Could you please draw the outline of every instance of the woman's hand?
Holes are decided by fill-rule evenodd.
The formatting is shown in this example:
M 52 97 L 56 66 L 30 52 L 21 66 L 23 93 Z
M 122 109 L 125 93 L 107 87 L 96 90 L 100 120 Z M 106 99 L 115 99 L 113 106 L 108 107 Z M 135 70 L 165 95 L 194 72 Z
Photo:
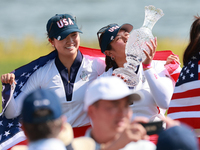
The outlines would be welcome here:
M 148 43 L 145 44 L 148 46 L 148 47 L 150 51 L 149 55 L 148 52 L 145 50 L 143 50 L 144 54 L 145 52 L 146 58 L 143 62 L 144 65 L 148 65 L 151 64 L 152 61 L 154 57 L 156 51 L 157 45 L 157 39 L 155 36 L 154 40 L 150 40 L 150 41 L 152 45 L 152 46 Z
M 114 76 L 118 77 L 124 81 L 124 82 L 128 81 L 124 78 L 125 77 L 119 74 L 117 74 L 117 75 L 113 73 L 112 76 Z
M 174 61 L 175 61 L 180 65 L 181 64 L 178 56 L 176 55 L 172 55 L 168 56 L 168 57 L 166 61 L 166 64 L 164 65 L 167 65 L 173 62 Z
M 13 83 L 16 84 L 15 77 L 16 76 L 12 73 L 6 73 L 8 74 L 3 74 L 1 77 L 1 82 L 3 83 L 12 85 Z

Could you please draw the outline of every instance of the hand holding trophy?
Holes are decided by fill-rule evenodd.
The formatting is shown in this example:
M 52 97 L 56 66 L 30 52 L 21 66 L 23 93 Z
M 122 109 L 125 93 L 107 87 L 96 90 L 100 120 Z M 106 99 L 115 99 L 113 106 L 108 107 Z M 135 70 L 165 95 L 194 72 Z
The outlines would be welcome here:
M 114 70 L 113 74 L 123 76 L 126 81 L 126 82 L 129 87 L 133 87 L 137 85 L 139 82 L 139 78 L 137 74 L 135 72 L 137 69 L 138 65 L 145 60 L 146 56 L 143 51 L 144 50 L 145 50 L 149 53 L 150 51 L 147 45 L 146 46 L 146 42 L 148 42 L 152 39 L 154 39 L 154 37 L 152 33 L 152 29 L 155 24 L 164 14 L 162 10 L 151 5 L 149 6 L 145 6 L 145 17 L 143 25 L 138 29 L 136 29 L 131 32 L 127 42 L 125 51 L 127 63 L 124 64 L 124 68 L 118 68 Z

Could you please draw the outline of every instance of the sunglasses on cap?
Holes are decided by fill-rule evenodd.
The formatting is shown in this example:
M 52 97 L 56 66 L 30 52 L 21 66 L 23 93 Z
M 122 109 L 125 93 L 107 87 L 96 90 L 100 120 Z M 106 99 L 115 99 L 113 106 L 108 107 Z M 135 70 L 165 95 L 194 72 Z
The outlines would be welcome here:
M 118 26 L 118 24 L 114 23 L 112 24 L 110 24 L 101 28 L 97 33 L 98 40 L 99 40 L 101 35 L 104 33 L 105 33 L 105 31 L 109 28 L 114 26 Z
M 110 24 L 106 26 L 101 28 L 97 33 L 97 38 L 98 36 L 99 43 L 101 50 L 102 53 L 104 53 L 107 48 L 107 47 L 115 38 L 120 29 L 124 29 L 126 31 L 130 33 L 133 28 L 134 27 L 130 24 L 124 24 L 121 26 L 119 26 L 119 25 L 115 23 L 116 24 Z

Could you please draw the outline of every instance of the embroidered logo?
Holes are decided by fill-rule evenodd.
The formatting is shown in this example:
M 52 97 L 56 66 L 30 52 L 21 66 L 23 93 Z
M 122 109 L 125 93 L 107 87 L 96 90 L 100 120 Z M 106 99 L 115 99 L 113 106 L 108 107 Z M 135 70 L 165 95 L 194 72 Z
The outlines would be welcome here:
M 64 26 L 73 25 L 74 25 L 73 21 L 69 18 L 66 18 L 62 19 L 58 21 L 57 20 L 57 24 L 59 28 L 63 28 Z
M 80 79 L 81 77 L 82 81 L 86 81 L 88 77 L 88 72 L 86 71 L 82 71 L 81 76 L 80 74 Z

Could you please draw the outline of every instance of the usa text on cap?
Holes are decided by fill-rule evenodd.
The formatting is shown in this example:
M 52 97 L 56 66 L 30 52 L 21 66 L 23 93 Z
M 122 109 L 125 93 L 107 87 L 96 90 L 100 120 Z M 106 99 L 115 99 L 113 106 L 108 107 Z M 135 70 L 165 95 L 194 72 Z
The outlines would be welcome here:
M 78 27 L 77 25 L 74 17 L 68 14 L 56 14 L 56 15 L 49 19 L 46 26 L 47 31 L 49 39 L 50 38 L 54 38 L 58 40 L 62 40 L 67 37 L 70 33 L 74 32 L 78 32 L 82 33 L 82 32 Z

